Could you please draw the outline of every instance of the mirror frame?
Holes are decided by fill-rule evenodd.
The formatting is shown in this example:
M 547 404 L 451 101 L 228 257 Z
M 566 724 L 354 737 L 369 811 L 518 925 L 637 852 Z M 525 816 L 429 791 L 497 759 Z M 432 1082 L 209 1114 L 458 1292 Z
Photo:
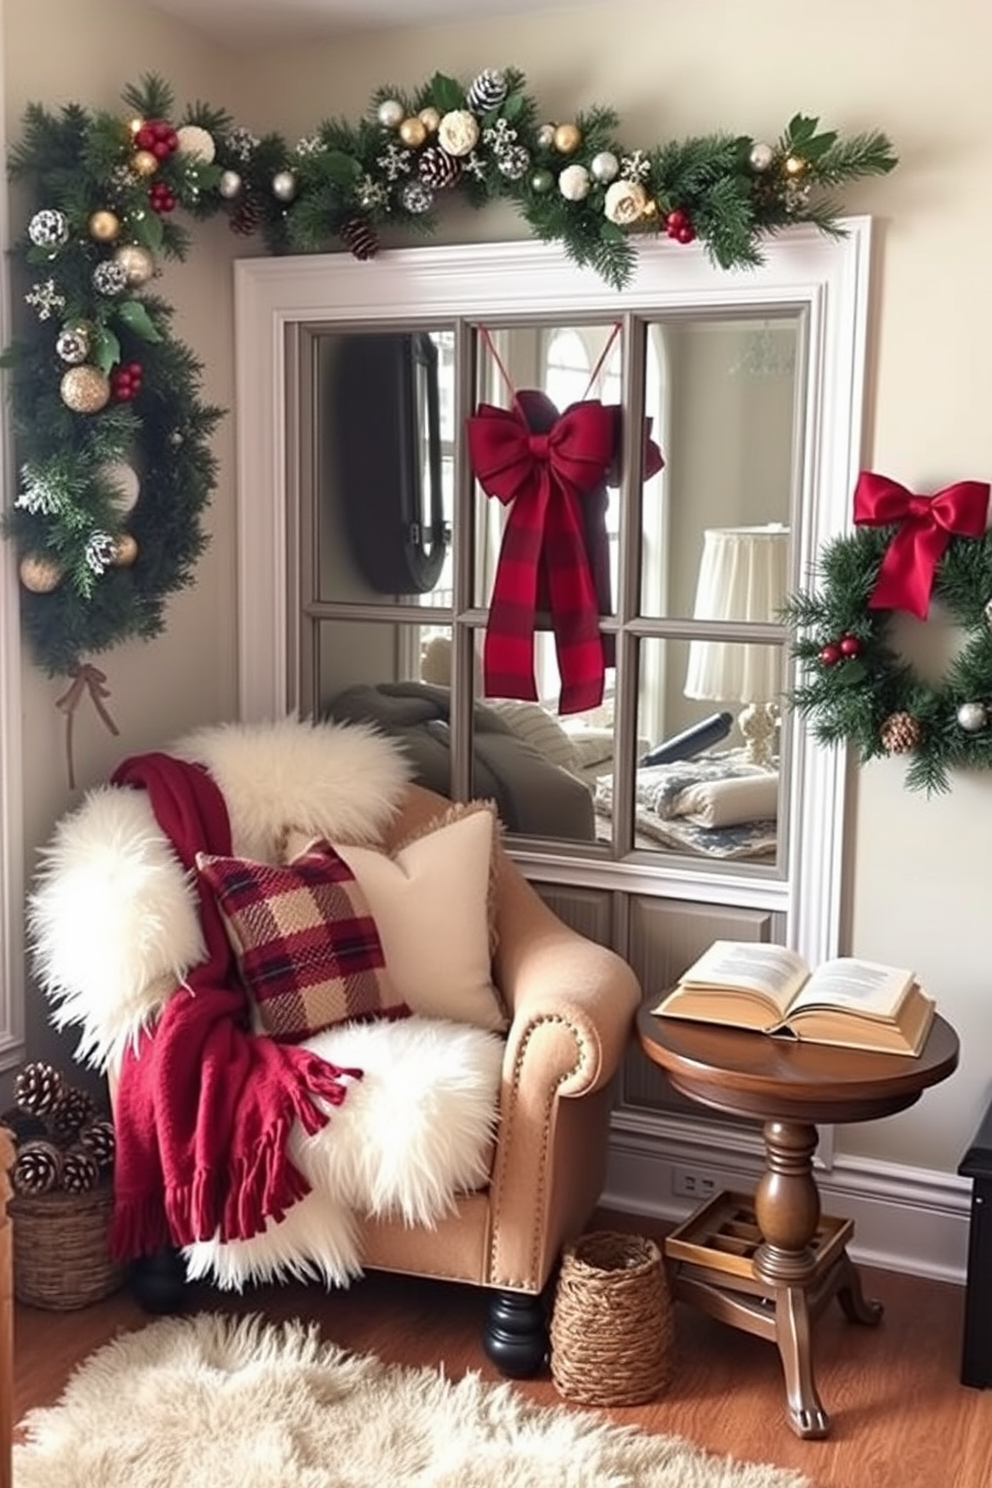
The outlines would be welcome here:
M 844 218 L 839 239 L 801 225 L 767 242 L 762 266 L 725 272 L 712 264 L 698 244 L 687 247 L 662 239 L 641 241 L 631 282 L 620 292 L 572 262 L 558 245 L 515 242 L 422 247 L 384 252 L 369 263 L 342 254 L 254 258 L 235 262 L 238 673 L 240 718 L 247 721 L 281 717 L 293 707 L 290 661 L 295 641 L 288 567 L 288 522 L 299 457 L 287 435 L 287 413 L 294 404 L 292 334 L 301 327 L 343 328 L 533 317 L 616 316 L 618 310 L 645 315 L 735 312 L 760 314 L 773 307 L 795 309 L 804 315 L 807 372 L 798 523 L 792 558 L 794 587 L 809 583 L 822 542 L 850 526 L 850 495 L 859 472 L 871 236 L 870 218 Z M 817 747 L 802 719 L 793 718 L 788 823 L 788 880 L 785 884 L 726 878 L 744 902 L 786 912 L 791 943 L 814 963 L 838 951 L 842 907 L 842 864 L 846 751 Z M 664 884 L 672 896 L 699 897 L 700 880 L 681 866 Z

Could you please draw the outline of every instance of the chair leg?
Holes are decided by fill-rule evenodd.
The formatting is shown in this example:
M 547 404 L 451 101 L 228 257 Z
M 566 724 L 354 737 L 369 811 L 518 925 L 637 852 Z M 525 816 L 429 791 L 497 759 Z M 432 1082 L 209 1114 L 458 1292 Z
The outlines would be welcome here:
M 548 1351 L 548 1331 L 547 1312 L 543 1296 L 507 1290 L 494 1290 L 489 1294 L 483 1344 L 487 1356 L 506 1378 L 527 1378 L 537 1374 L 546 1362 Z
M 184 1264 L 178 1251 L 170 1247 L 164 1247 L 154 1253 L 134 1260 L 129 1266 L 128 1281 L 131 1292 L 146 1312 L 162 1315 L 182 1312 L 187 1304 L 187 1282 Z

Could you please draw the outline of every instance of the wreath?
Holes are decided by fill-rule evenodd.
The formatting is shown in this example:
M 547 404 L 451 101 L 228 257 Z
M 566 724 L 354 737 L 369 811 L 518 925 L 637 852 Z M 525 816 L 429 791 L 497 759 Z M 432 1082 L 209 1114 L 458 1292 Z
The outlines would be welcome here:
M 723 269 L 758 265 L 762 239 L 800 222 L 839 236 L 838 207 L 828 193 L 846 179 L 889 172 L 897 162 L 886 136 L 874 130 L 845 140 L 798 113 L 774 143 L 724 133 L 631 150 L 617 142 L 615 112 L 596 106 L 568 122 L 546 122 L 517 69 L 481 71 L 467 86 L 439 73 L 411 93 L 382 87 L 357 125 L 331 119 L 293 146 L 277 135 L 257 137 L 222 110 L 200 102 L 178 113 L 168 84 L 153 74 L 123 92 L 126 114 L 29 106 L 9 170 L 29 198 L 25 232 L 14 245 L 15 280 L 24 323 L 6 354 L 19 482 L 3 531 L 17 547 L 26 637 L 40 667 L 84 681 L 96 701 L 101 679 L 82 659 L 132 637 L 151 638 L 163 629 L 166 596 L 189 584 L 206 539 L 200 522 L 218 473 L 209 440 L 223 411 L 201 400 L 201 364 L 171 330 L 171 308 L 153 290 L 160 257 L 185 259 L 191 238 L 174 209 L 200 220 L 222 212 L 238 234 L 258 233 L 270 253 L 347 250 L 361 260 L 375 256 L 382 233 L 398 228 L 433 232 L 443 200 L 457 193 L 477 208 L 497 198 L 512 200 L 537 238 L 560 241 L 573 261 L 590 266 L 618 289 L 630 280 L 639 234 L 664 234 L 679 244 L 698 242 Z
M 782 616 L 796 631 L 791 649 L 801 668 L 801 681 L 788 696 L 789 705 L 810 721 L 815 739 L 829 746 L 851 741 L 862 763 L 881 756 L 906 756 L 906 787 L 931 794 L 948 791 L 953 769 L 992 769 L 992 533 L 988 532 L 989 484 L 963 481 L 929 498 L 916 496 L 886 478 L 867 471 L 859 477 L 854 500 L 856 529 L 827 542 L 817 557 L 817 585 L 788 597 Z M 893 616 L 900 609 L 926 620 L 935 604 L 963 633 L 963 643 L 938 681 L 928 681 L 893 645 Z

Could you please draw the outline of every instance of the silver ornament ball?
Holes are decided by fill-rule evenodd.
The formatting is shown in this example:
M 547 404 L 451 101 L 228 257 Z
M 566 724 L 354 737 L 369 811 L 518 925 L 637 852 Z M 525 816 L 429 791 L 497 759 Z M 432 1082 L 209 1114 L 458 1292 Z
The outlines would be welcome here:
M 590 170 L 594 179 L 603 184 L 609 184 L 617 177 L 620 167 L 618 157 L 612 151 L 601 151 L 594 156 L 590 163 Z
M 222 172 L 218 184 L 218 190 L 221 197 L 227 200 L 232 200 L 238 196 L 242 188 L 242 178 L 237 171 L 229 169 Z
M 970 701 L 962 704 L 957 711 L 957 721 L 960 727 L 967 733 L 977 733 L 981 731 L 988 725 L 989 717 L 988 710 L 982 702 Z
M 771 166 L 774 156 L 773 148 L 769 144 L 762 142 L 757 142 L 752 147 L 749 154 L 749 162 L 752 169 L 760 173 L 767 171 Z
M 272 181 L 272 191 L 276 198 L 283 202 L 290 202 L 296 197 L 298 186 L 297 179 L 294 173 L 288 170 L 284 170 L 276 173 Z
M 402 103 L 395 99 L 385 99 L 377 106 L 377 120 L 384 128 L 396 129 L 406 116 L 406 111 Z

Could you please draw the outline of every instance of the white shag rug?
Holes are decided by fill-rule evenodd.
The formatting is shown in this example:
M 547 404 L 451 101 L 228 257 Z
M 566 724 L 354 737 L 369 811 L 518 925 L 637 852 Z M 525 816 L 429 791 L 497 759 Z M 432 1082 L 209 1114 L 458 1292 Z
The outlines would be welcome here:
M 809 1479 L 796 1472 L 709 1455 L 677 1438 L 613 1425 L 595 1412 L 561 1406 L 535 1407 L 512 1384 L 486 1384 L 472 1373 L 456 1383 L 436 1369 L 399 1369 L 321 1341 L 316 1326 L 295 1322 L 273 1325 L 256 1316 L 238 1320 L 206 1313 L 193 1318 L 163 1320 L 112 1341 L 79 1367 L 57 1406 L 33 1411 L 24 1420 L 29 1440 L 14 1449 L 14 1488 L 275 1488 L 540 1488 L 810 1488 Z

